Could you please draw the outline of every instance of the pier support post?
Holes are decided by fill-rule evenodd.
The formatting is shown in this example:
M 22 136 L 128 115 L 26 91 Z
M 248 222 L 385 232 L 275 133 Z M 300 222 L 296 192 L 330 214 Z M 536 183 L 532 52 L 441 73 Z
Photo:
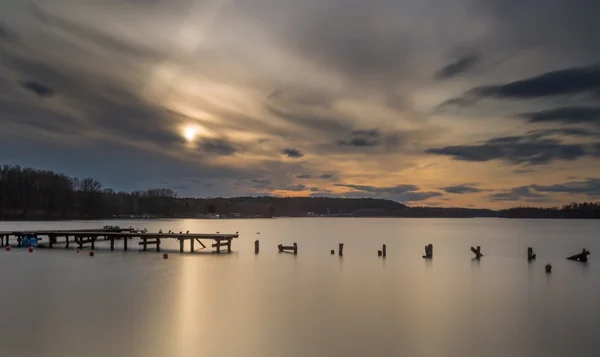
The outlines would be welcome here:
M 296 242 L 294 242 L 293 245 L 294 248 L 293 251 L 296 256 L 298 252 L 298 247 Z
M 258 254 L 259 252 L 259 240 L 255 240 L 254 244 L 255 254 Z
M 582 252 L 566 258 L 569 260 L 572 260 L 580 262 L 587 262 L 588 258 L 587 257 L 590 253 L 591 255 L 590 251 L 589 251 L 584 248 L 583 248 Z
M 156 249 L 157 252 L 160 252 L 160 246 L 161 242 L 160 238 L 157 238 Z
M 70 242 L 69 241 L 69 237 L 67 234 L 65 237 L 66 241 L 66 245 L 65 248 L 68 249 L 69 247 Z
M 527 255 L 528 261 L 531 261 L 536 259 L 536 254 L 534 252 L 532 247 L 528 247 Z
M 83 236 L 76 236 L 76 240 L 78 244 L 78 248 L 81 250 L 83 246 L 82 237 Z
M 478 248 L 471 247 L 471 251 L 476 255 L 475 259 L 479 259 L 484 256 L 483 255 L 481 252 L 481 247 L 479 246 L 476 247 Z
M 190 239 L 190 252 L 192 252 L 193 254 L 194 250 L 194 239 Z
M 343 256 L 343 253 L 344 243 L 339 243 L 339 248 L 338 252 L 339 256 Z
M 386 246 L 387 245 L 383 244 L 382 249 L 382 255 L 384 259 L 386 256 L 387 251 L 386 250 Z
M 227 245 L 228 253 L 231 253 L 231 246 L 232 240 L 230 237 L 227 241 Z
M 142 238 L 143 246 L 143 251 L 147 251 L 147 238 L 145 237 Z
M 423 258 L 430 259 L 433 257 L 433 245 L 431 244 L 427 244 L 429 245 L 425 246 L 425 255 L 423 255 Z
M 94 250 L 95 250 L 95 241 L 97 237 L 98 236 L 90 236 L 91 244 L 91 249 Z
M 114 240 L 115 240 L 114 236 L 111 235 L 110 238 L 110 250 L 113 251 L 114 251 Z
M 124 242 L 124 251 L 127 251 L 128 249 L 128 241 L 127 237 L 125 237 L 121 236 L 121 238 Z
M 180 253 L 183 253 L 184 251 L 184 240 L 180 238 L 179 239 L 180 249 Z

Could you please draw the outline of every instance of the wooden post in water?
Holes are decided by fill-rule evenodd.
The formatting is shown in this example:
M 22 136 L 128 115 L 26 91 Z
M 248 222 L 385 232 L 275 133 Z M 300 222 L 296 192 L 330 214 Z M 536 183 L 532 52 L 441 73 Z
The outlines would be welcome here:
M 69 247 L 70 242 L 69 241 L 69 237 L 67 234 L 65 237 L 66 241 L 66 245 L 65 248 L 68 249 Z
M 258 254 L 259 252 L 259 240 L 255 240 L 254 245 L 255 254 Z
M 386 246 L 387 245 L 383 244 L 382 249 L 382 257 L 385 258 L 386 256 Z
M 194 239 L 190 239 L 190 252 L 194 252 Z
M 231 253 L 231 244 L 232 240 L 230 237 L 227 241 L 227 245 L 228 253 Z
M 20 233 L 17 238 L 17 247 L 21 247 L 22 245 L 22 239 Z
M 425 256 L 424 254 L 423 258 L 430 259 L 433 257 L 433 245 L 431 244 L 427 244 L 429 245 L 425 246 Z
M 158 237 L 155 239 L 157 240 L 156 247 L 156 251 L 159 252 L 160 252 L 161 239 Z
M 184 251 L 184 240 L 181 238 L 179 238 L 180 248 L 180 253 L 183 253 Z
M 582 252 L 566 258 L 569 260 L 572 260 L 580 262 L 587 262 L 588 259 L 587 256 L 592 253 L 584 248 L 583 248 Z
M 343 256 L 343 253 L 344 243 L 339 243 L 339 248 L 338 252 L 339 256 Z
M 81 250 L 83 246 L 82 237 L 83 236 L 76 236 L 76 240 L 78 244 L 78 248 Z
M 128 249 L 128 241 L 127 237 L 125 237 L 121 236 L 121 238 L 124 242 L 124 251 L 127 251 Z
M 531 261 L 536 259 L 536 254 L 534 252 L 532 247 L 528 247 L 527 255 L 528 261 Z
M 471 247 L 471 251 L 476 255 L 475 259 L 479 259 L 484 255 L 481 252 L 481 247 L 479 246 L 476 247 L 478 248 Z
M 90 236 L 91 242 L 91 249 L 94 250 L 95 248 L 95 241 L 97 238 L 97 236 Z
M 147 239 L 146 237 L 142 237 L 143 251 L 147 251 Z
M 335 254 L 335 250 L 332 249 L 330 252 L 331 255 L 334 255 Z
M 381 257 L 382 255 L 382 251 L 380 250 L 378 250 L 378 256 Z
M 48 248 L 52 249 L 53 247 L 53 245 L 55 237 L 52 235 L 48 235 Z
M 115 240 L 114 236 L 111 235 L 110 238 L 110 250 L 113 251 L 114 251 L 114 244 Z
M 279 244 L 278 247 L 279 252 L 283 252 L 283 245 L 281 244 Z
M 293 248 L 293 253 L 296 255 L 298 252 L 298 247 L 296 242 L 293 243 L 294 250 Z

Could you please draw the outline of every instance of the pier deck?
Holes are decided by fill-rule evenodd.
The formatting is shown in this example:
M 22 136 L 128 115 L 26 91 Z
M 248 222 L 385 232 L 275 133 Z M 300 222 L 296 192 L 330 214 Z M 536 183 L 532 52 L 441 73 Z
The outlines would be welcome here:
M 132 239 L 138 239 L 142 251 L 147 251 L 149 246 L 154 246 L 154 251 L 160 251 L 161 247 L 161 240 L 166 239 L 175 239 L 179 241 L 180 252 L 184 252 L 184 245 L 186 241 L 190 241 L 190 252 L 195 252 L 195 241 L 203 248 L 207 248 L 203 240 L 213 241 L 212 247 L 216 248 L 215 253 L 221 253 L 221 248 L 226 248 L 228 252 L 231 252 L 231 245 L 232 239 L 238 238 L 239 234 L 213 234 L 191 233 L 170 233 L 140 231 L 130 228 L 126 229 L 112 229 L 104 230 L 100 229 L 90 230 L 85 229 L 75 230 L 44 230 L 12 231 L 0 232 L 0 246 L 4 247 L 10 244 L 10 238 L 16 238 L 18 247 L 22 246 L 22 238 L 24 234 L 36 236 L 40 243 L 40 247 L 52 248 L 56 245 L 60 244 L 64 244 L 65 248 L 69 248 L 71 243 L 75 243 L 80 250 L 88 246 L 92 249 L 95 249 L 95 243 L 99 241 L 110 241 L 110 250 L 115 250 L 115 241 L 123 241 L 123 251 L 128 251 L 128 241 Z

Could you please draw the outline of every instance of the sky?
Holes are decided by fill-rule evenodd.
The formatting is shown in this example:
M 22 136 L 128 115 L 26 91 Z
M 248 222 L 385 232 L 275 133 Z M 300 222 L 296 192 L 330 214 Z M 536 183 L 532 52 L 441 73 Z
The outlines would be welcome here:
M 0 163 L 52 170 L 79 177 L 91 177 L 116 190 L 172 188 L 181 196 L 204 197 L 258 195 L 364 197 L 388 198 L 415 206 L 465 207 L 558 206 L 575 201 L 596 201 L 600 193 L 600 27 L 596 25 L 600 2 L 596 0 L 302 0 L 0 0 Z

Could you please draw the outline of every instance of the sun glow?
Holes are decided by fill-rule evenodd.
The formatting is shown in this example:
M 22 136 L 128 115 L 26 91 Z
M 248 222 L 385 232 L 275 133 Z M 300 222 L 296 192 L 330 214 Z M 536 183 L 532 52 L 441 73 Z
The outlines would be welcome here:
M 185 139 L 188 143 L 191 143 L 195 141 L 199 135 L 203 132 L 202 128 L 196 125 L 188 125 L 182 128 L 182 134 Z

